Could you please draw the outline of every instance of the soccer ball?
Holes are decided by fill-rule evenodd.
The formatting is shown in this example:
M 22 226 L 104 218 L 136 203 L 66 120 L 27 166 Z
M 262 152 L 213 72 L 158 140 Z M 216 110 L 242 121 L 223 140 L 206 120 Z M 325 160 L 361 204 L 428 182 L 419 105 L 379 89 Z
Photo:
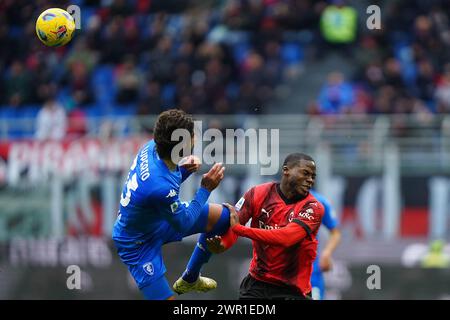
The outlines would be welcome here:
M 66 11 L 62 9 L 58 8 L 50 8 L 41 13 L 36 22 L 36 32 L 39 39 L 47 46 L 53 47 L 57 47 L 62 46 L 68 43 L 72 38 L 74 34 L 75 28 L 75 22 L 72 16 Z

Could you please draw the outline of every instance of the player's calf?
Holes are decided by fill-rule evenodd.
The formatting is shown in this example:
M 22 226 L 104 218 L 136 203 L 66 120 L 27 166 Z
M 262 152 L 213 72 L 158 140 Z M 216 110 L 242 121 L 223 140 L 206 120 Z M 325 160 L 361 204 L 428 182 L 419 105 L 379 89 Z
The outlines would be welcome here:
M 176 287 L 182 286 L 182 291 L 189 290 L 190 287 L 194 288 L 196 283 L 199 279 L 204 278 L 196 285 L 204 289 L 196 291 L 207 291 L 215 288 L 217 285 L 214 280 L 207 278 L 199 277 L 202 266 L 209 261 L 212 254 L 207 247 L 207 239 L 224 233 L 229 229 L 229 219 L 230 214 L 228 208 L 217 204 L 210 204 L 204 208 L 201 217 L 203 220 L 198 223 L 206 226 L 205 231 L 209 231 L 209 232 L 201 234 L 193 253 L 181 278 L 177 280 L 178 284 L 174 283 L 174 288 Z M 207 219 L 207 223 L 205 223 L 204 219 Z M 192 292 L 195 289 L 191 289 Z

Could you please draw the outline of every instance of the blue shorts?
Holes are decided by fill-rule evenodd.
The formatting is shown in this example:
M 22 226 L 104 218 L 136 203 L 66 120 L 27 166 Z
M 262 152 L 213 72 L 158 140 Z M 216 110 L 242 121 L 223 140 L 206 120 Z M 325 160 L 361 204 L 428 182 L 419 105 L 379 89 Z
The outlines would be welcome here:
M 118 254 L 121 259 L 127 266 L 137 285 L 140 290 L 150 290 L 146 287 L 153 285 L 163 287 L 161 278 L 165 279 L 164 275 L 166 271 L 162 255 L 162 245 L 166 243 L 180 241 L 185 237 L 195 234 L 205 232 L 208 218 L 209 207 L 207 203 L 202 209 L 202 212 L 199 218 L 192 228 L 185 233 L 181 233 L 170 227 L 158 236 L 153 238 L 153 240 L 144 242 L 140 244 L 136 244 L 122 243 L 114 238 L 114 241 Z M 167 290 L 163 290 L 160 296 L 153 299 L 167 299 Z
M 143 293 L 145 299 L 150 300 L 166 300 L 173 296 L 173 292 L 170 287 L 167 280 L 164 276 L 161 276 L 161 277 L 148 285 L 142 288 L 141 289 L 142 295 Z

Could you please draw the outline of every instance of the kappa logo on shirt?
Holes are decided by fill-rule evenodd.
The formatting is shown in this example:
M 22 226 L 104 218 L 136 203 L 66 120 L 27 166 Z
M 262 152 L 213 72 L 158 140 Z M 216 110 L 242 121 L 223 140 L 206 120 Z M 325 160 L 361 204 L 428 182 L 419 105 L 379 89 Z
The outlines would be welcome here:
M 177 193 L 176 192 L 174 189 L 171 189 L 167 195 L 166 198 L 175 197 Z

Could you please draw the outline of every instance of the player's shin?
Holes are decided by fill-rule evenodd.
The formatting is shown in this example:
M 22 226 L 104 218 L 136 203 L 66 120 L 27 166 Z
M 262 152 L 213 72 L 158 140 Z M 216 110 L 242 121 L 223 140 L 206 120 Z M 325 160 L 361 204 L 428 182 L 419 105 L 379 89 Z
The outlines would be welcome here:
M 196 281 L 199 276 L 201 268 L 204 264 L 208 262 L 212 254 L 207 248 L 206 244 L 207 234 L 203 233 L 199 237 L 198 241 L 189 261 L 187 267 L 182 276 L 183 280 L 191 283 Z

